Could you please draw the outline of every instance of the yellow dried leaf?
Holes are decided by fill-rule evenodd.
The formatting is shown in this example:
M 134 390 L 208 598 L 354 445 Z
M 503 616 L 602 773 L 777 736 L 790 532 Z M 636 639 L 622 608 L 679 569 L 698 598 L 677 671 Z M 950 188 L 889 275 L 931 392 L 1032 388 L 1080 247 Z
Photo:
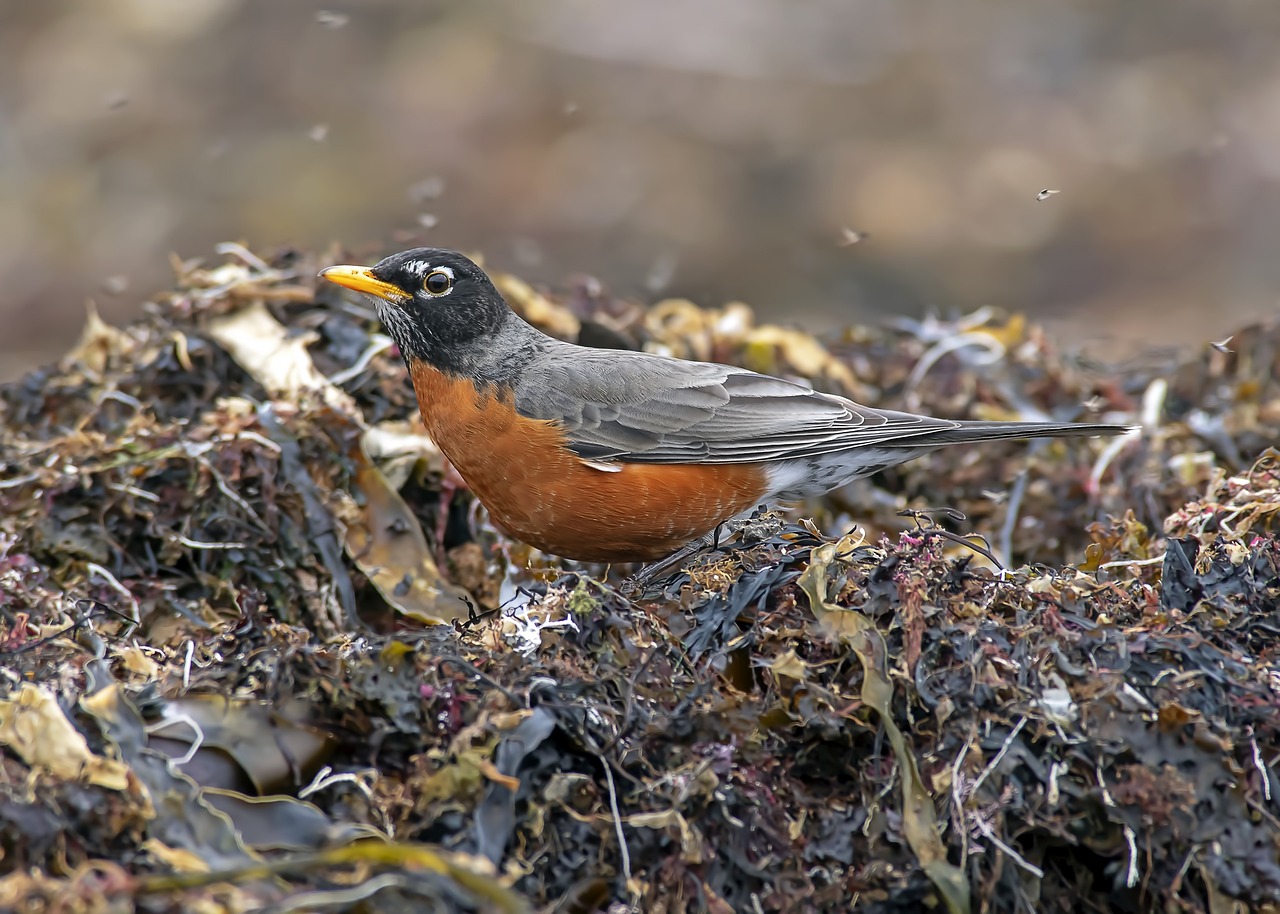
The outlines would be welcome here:
M 553 302 L 522 280 L 509 274 L 495 273 L 490 275 L 495 286 L 522 317 L 551 335 L 564 339 L 574 340 L 578 337 L 581 327 L 580 320 L 566 308 Z
M 797 656 L 794 649 L 790 649 L 783 654 L 779 656 L 769 665 L 769 669 L 780 677 L 786 677 L 803 682 L 807 677 L 808 664 Z
M 155 838 L 147 838 L 142 845 L 142 849 L 150 853 L 167 866 L 177 872 L 184 873 L 201 873 L 210 871 L 207 861 L 198 854 L 188 850 L 172 847 Z
M 664 829 L 674 826 L 679 830 L 683 860 L 689 863 L 700 863 L 703 859 L 701 844 L 697 830 L 682 816 L 674 810 L 640 813 L 623 818 L 623 822 L 633 827 L 642 828 Z
M 415 476 L 417 468 L 425 462 L 429 472 L 444 473 L 444 458 L 437 445 L 433 442 L 416 414 L 408 420 L 380 422 L 365 431 L 363 441 L 366 453 L 374 461 L 392 486 L 399 491 L 409 479 Z
M 70 779 L 83 779 L 91 784 L 115 790 L 125 790 L 128 783 L 128 767 L 118 760 L 101 757 L 91 752 L 84 737 L 73 726 L 60 707 L 54 694 L 45 687 L 23 682 L 11 697 L 0 701 L 0 743 L 9 747 L 30 767 L 46 769 L 57 776 Z
M 63 365 L 79 365 L 96 374 L 102 374 L 111 358 L 132 352 L 139 344 L 126 333 L 108 324 L 101 319 L 94 304 L 90 301 L 86 306 L 86 321 L 79 340 L 64 358 Z
M 160 666 L 138 646 L 133 644 L 125 644 L 115 651 L 116 656 L 120 659 L 125 669 L 147 680 L 154 680 L 158 678 L 160 673 Z
M 848 367 L 830 354 L 813 336 L 799 331 L 768 324 L 753 329 L 745 334 L 744 364 L 753 370 L 776 374 L 780 372 L 798 374 L 807 377 L 821 377 L 835 380 L 848 392 L 858 392 L 859 385 Z M 784 364 L 779 367 L 775 352 Z
M 319 338 L 313 330 L 300 333 L 292 332 L 276 320 L 261 302 L 254 303 L 210 322 L 209 334 L 238 364 L 273 396 L 295 402 L 308 392 L 317 392 L 323 402 L 346 415 L 358 415 L 358 409 L 348 395 L 330 382 L 315 366 L 307 347 Z
M 862 700 L 877 712 L 889 738 L 902 775 L 902 810 L 904 835 L 924 870 L 942 895 L 951 914 L 968 914 L 970 907 L 969 883 L 963 871 L 948 861 L 945 847 L 941 841 L 933 800 L 923 783 L 915 759 L 891 714 L 893 690 L 887 671 L 887 650 L 882 636 L 872 621 L 860 613 L 845 609 L 829 602 L 826 580 L 827 570 L 839 555 L 837 544 L 828 543 L 812 550 L 808 567 L 797 582 L 809 597 L 811 608 L 823 629 L 837 636 L 857 654 L 863 666 Z

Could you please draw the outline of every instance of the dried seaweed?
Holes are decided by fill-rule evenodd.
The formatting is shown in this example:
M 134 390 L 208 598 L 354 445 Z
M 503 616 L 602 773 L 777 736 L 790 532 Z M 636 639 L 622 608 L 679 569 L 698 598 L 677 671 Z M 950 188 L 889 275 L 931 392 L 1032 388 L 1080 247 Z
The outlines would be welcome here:
M 1143 433 L 1118 441 L 1002 443 L 938 453 L 855 484 L 786 516 L 770 513 L 635 591 L 621 589 L 627 571 L 561 563 L 498 536 L 423 431 L 397 354 L 367 311 L 310 278 L 329 258 L 288 251 L 268 261 L 230 244 L 216 266 L 176 263 L 176 283 L 130 328 L 110 328 L 91 312 L 81 343 L 60 362 L 0 389 L 0 904 L 6 910 L 368 910 L 921 911 L 1211 911 L 1280 909 L 1280 460 L 1280 325 L 1242 328 L 1231 345 L 1115 369 L 1059 352 L 1039 328 L 991 313 L 855 328 L 825 342 L 790 328 L 757 325 L 746 304 L 708 310 L 674 299 L 646 308 L 584 282 L 562 297 L 499 274 L 514 307 L 552 333 L 789 373 L 881 405 L 959 417 L 1141 420 Z

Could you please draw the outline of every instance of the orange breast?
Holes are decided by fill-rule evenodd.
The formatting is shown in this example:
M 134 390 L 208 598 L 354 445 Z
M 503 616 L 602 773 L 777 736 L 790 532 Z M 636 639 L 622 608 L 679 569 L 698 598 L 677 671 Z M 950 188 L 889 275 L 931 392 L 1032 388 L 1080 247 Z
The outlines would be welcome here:
M 567 449 L 564 433 L 555 422 L 527 419 L 516 412 L 509 393 L 478 391 L 472 381 L 451 376 L 417 362 L 410 372 L 423 419 L 431 436 L 503 531 L 548 553 L 577 560 L 605 562 L 648 561 L 664 557 L 691 540 L 713 530 L 721 522 L 757 504 L 766 489 L 766 474 L 760 465 L 695 465 L 621 464 L 617 473 L 592 468 Z

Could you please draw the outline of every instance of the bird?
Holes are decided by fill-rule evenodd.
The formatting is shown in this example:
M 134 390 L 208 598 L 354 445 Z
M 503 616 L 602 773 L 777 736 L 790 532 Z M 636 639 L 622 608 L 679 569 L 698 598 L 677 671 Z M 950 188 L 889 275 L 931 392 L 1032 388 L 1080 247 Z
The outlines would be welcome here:
M 740 522 L 762 504 L 800 501 L 946 446 L 1001 439 L 1117 435 L 1130 430 L 1123 425 L 953 420 L 869 407 L 803 383 L 727 365 L 634 351 L 585 347 L 547 335 L 516 314 L 481 267 L 462 254 L 442 248 L 420 247 L 391 255 L 372 266 L 337 265 L 321 270 L 320 278 L 368 296 L 403 358 L 426 430 L 501 531 L 541 551 L 564 559 L 603 563 L 654 562 L 709 538 L 726 522 Z

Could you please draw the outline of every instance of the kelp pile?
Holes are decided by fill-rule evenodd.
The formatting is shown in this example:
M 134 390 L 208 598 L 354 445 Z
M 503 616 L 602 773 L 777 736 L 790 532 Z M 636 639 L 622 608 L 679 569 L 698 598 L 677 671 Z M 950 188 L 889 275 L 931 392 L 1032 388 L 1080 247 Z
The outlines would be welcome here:
M 524 317 L 563 338 L 726 361 L 797 377 L 876 405 L 965 418 L 1104 418 L 1143 424 L 1126 439 L 1000 443 L 938 452 L 785 514 L 761 511 L 743 531 L 637 591 L 624 570 L 559 562 L 498 536 L 422 430 L 398 355 L 367 309 L 312 279 L 320 266 L 350 258 L 285 251 L 267 260 L 228 244 L 215 263 L 175 262 L 176 283 L 132 327 L 110 328 L 91 313 L 79 345 L 60 362 L 0 389 L 0 909 L 32 911 L 838 911 L 1227 911 L 1280 909 L 1280 539 L 1280 325 L 1247 327 L 1227 343 L 1114 368 L 1061 352 L 1040 329 L 995 313 L 855 328 L 825 339 L 757 321 L 746 304 L 709 309 L 673 299 L 644 308 L 583 277 L 553 296 L 503 274 L 494 279 Z

